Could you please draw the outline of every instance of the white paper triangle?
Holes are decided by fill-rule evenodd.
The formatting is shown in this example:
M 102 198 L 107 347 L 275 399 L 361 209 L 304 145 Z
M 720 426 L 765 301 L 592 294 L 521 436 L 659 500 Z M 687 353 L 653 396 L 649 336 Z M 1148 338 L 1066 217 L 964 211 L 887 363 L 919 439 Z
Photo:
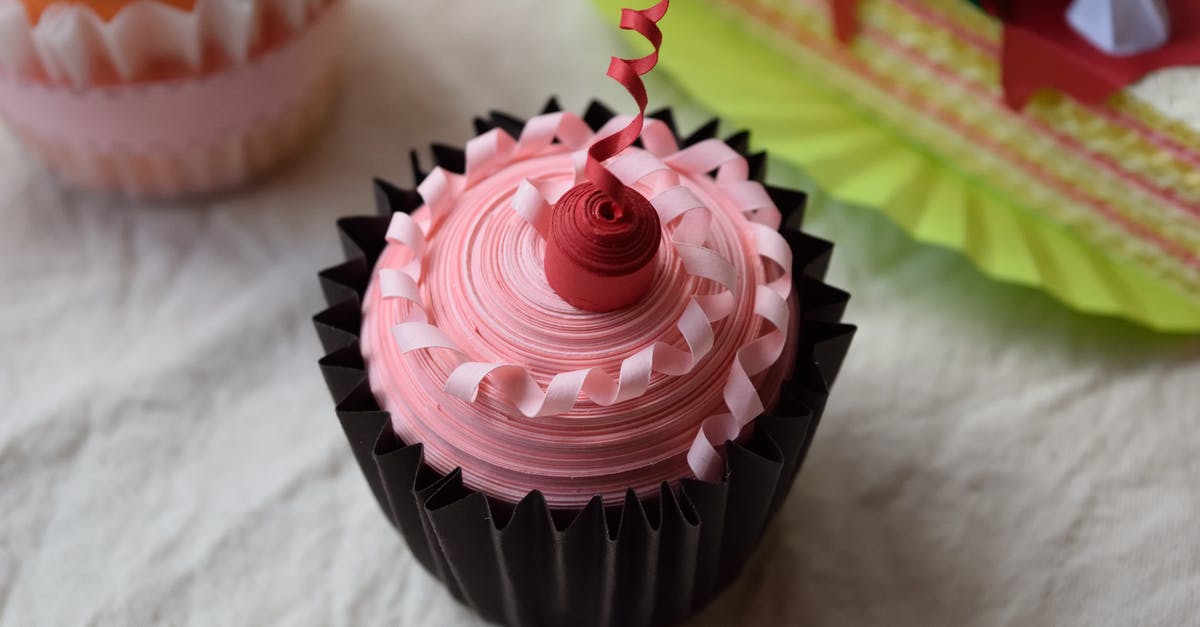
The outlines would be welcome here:
M 251 46 L 256 43 L 261 26 L 259 3 L 247 0 L 232 0 L 224 2 L 210 2 L 206 4 L 198 4 L 196 9 L 204 23 L 202 30 L 215 36 L 228 56 L 238 62 L 243 62 L 249 57 Z
M 1158 48 L 1165 44 L 1170 37 L 1169 18 L 1163 0 L 1075 0 L 1067 12 L 1068 22 L 1082 36 L 1099 49 L 1113 56 L 1130 56 Z
M 19 74 L 29 71 L 36 61 L 36 53 L 28 25 L 28 16 L 24 5 L 14 0 L 0 0 L 0 68 L 12 74 Z

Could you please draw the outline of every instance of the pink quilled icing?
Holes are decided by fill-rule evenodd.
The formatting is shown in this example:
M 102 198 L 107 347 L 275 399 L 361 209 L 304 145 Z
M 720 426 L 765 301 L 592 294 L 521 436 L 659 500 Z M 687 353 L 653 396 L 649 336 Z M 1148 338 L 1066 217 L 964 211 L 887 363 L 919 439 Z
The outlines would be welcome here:
M 553 113 L 533 118 L 516 140 L 497 128 L 468 142 L 465 175 L 437 168 L 417 188 L 426 203 L 411 215 L 395 213 L 365 301 L 361 343 L 372 390 L 404 442 L 423 443 L 426 463 L 443 474 L 461 467 L 466 485 L 512 503 L 539 489 L 553 508 L 582 507 L 594 494 L 617 503 L 630 488 L 643 497 L 657 492 L 660 484 L 691 476 L 718 481 L 725 466 L 719 448 L 744 432 L 774 399 L 790 365 L 791 251 L 777 231 L 781 217 L 762 185 L 747 178 L 747 161 L 722 141 L 708 140 L 680 150 L 666 125 L 650 119 L 641 135 L 644 149 L 630 148 L 605 163 L 612 173 L 652 202 L 664 226 L 656 276 L 648 297 L 631 307 L 605 314 L 587 313 L 564 303 L 545 281 L 542 233 L 553 202 L 582 179 L 587 146 L 630 122 L 619 116 L 595 134 L 572 113 Z

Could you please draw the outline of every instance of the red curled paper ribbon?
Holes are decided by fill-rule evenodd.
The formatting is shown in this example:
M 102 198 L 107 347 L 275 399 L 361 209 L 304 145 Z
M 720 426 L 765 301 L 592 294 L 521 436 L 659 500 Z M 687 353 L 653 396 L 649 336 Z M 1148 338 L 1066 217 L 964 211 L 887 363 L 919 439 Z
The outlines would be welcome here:
M 580 309 L 599 313 L 612 311 L 633 304 L 647 292 L 654 277 L 655 263 L 661 239 L 661 225 L 655 210 L 643 196 L 625 185 L 604 166 L 604 162 L 630 147 L 642 133 L 648 99 L 642 77 L 656 66 L 663 36 L 657 24 L 669 9 L 669 0 L 663 1 L 645 10 L 623 9 L 620 28 L 640 33 L 654 46 L 653 53 L 637 59 L 612 58 L 607 74 L 625 87 L 638 105 L 639 113 L 625 128 L 596 142 L 588 149 L 585 173 L 589 181 L 570 190 L 555 205 L 547 235 L 547 251 L 544 265 L 548 284 L 568 303 Z

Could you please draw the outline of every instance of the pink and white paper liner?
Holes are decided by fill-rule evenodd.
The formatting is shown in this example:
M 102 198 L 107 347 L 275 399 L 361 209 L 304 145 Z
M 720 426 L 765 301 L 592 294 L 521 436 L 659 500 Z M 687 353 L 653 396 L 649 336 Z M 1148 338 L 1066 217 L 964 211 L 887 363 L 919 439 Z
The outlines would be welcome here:
M 645 150 L 629 149 L 606 164 L 623 182 L 641 191 L 658 210 L 670 251 L 660 267 L 658 302 L 627 315 L 633 318 L 606 329 L 604 316 L 588 318 L 554 297 L 540 272 L 540 231 L 550 205 L 580 178 L 584 149 L 629 119 L 615 119 L 594 135 L 577 116 L 558 112 L 531 119 L 517 140 L 497 129 L 468 142 L 464 176 L 437 168 L 417 188 L 426 204 L 412 216 L 396 213 L 387 235 L 390 245 L 379 262 L 378 287 L 368 297 L 363 334 L 373 384 L 405 440 L 425 442 L 428 463 L 443 472 L 463 465 L 470 484 L 503 497 L 520 498 L 530 485 L 503 474 L 505 466 L 529 462 L 505 457 L 521 448 L 521 438 L 539 438 L 520 429 L 546 427 L 543 437 L 600 437 L 608 447 L 621 448 L 616 434 L 601 425 L 640 415 L 632 406 L 653 408 L 634 419 L 638 430 L 672 435 L 614 452 L 612 466 L 567 470 L 573 479 L 591 474 L 593 481 L 567 481 L 575 487 L 554 486 L 551 478 L 538 485 L 552 502 L 569 507 L 572 498 L 589 498 L 598 492 L 617 499 L 631 485 L 644 492 L 684 474 L 666 461 L 684 458 L 694 476 L 712 480 L 725 464 L 717 449 L 764 411 L 757 385 L 783 354 L 789 326 L 791 250 L 777 231 L 781 216 L 761 184 L 747 180 L 747 162 L 726 144 L 712 139 L 679 151 L 672 133 L 661 122 L 650 121 L 642 137 Z M 482 421 L 521 417 L 528 419 L 501 441 L 464 453 L 488 438 L 465 423 L 435 425 L 433 416 L 459 412 Z M 518 259 L 502 272 L 445 273 L 437 269 L 444 260 L 494 255 L 494 245 Z M 507 223 L 494 242 L 486 234 L 459 235 L 472 224 L 451 221 L 461 211 L 463 220 L 507 221 L 494 213 L 510 206 L 525 225 Z M 549 455 L 546 469 L 509 468 L 518 473 L 550 478 L 577 461 Z M 706 397 L 709 405 L 684 407 L 663 405 L 684 387 L 695 388 L 683 396 Z M 485 320 L 455 320 L 481 311 L 474 298 L 494 303 Z M 503 326 L 506 331 L 481 342 L 482 326 Z M 718 172 L 712 186 L 696 187 L 710 171 Z M 630 479 L 628 469 L 650 468 L 649 475 Z M 581 359 L 578 345 L 602 349 Z M 496 312 L 505 306 L 518 311 L 511 320 Z M 476 277 L 468 288 L 454 283 L 466 275 Z M 556 420 L 569 434 L 552 434 Z M 605 342 L 621 349 L 606 355 Z M 512 168 L 528 174 L 512 180 Z M 613 485 L 598 486 L 607 473 Z M 424 369 L 431 377 L 412 376 Z
M 80 186 L 141 196 L 171 196 L 209 191 L 237 184 L 279 161 L 305 140 L 324 118 L 337 91 L 344 17 L 344 4 L 336 1 L 320 11 L 311 25 L 278 47 L 243 64 L 209 76 L 154 83 L 77 90 L 0 74 L 0 114 L 20 139 L 65 181 Z
M 141 0 L 125 7 L 111 20 L 102 19 L 90 6 L 76 4 L 53 4 L 45 10 L 37 24 L 33 24 L 23 4 L 17 0 L 0 0 L 0 73 L 24 77 L 35 76 L 79 88 L 93 85 L 96 67 L 112 67 L 123 82 L 139 81 L 153 65 L 166 61 L 180 64 L 198 73 L 204 68 L 206 48 L 213 44 L 231 64 L 245 63 L 264 35 L 267 21 L 278 21 L 297 34 L 318 15 L 329 0 L 198 0 L 192 12 L 150 0 Z

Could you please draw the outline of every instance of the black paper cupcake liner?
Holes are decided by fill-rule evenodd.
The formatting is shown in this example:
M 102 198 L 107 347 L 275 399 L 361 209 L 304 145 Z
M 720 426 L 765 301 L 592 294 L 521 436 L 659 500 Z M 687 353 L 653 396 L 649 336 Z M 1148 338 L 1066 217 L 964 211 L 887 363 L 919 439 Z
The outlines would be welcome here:
M 460 600 L 488 620 L 516 627 L 568 625 L 575 627 L 666 625 L 676 623 L 699 609 L 736 578 L 790 490 L 815 434 L 829 393 L 856 329 L 840 322 L 850 295 L 823 282 L 833 244 L 799 231 L 806 197 L 802 192 L 767 186 L 770 195 L 785 217 L 781 232 L 793 250 L 793 278 L 798 296 L 800 337 L 794 369 L 773 412 L 756 418 L 754 432 L 746 441 L 726 443 L 726 473 L 719 484 L 684 478 L 675 486 L 663 483 L 657 498 L 640 499 L 629 490 L 622 505 L 605 507 L 599 495 L 581 510 L 552 510 L 536 490 L 513 506 L 464 487 L 460 468 L 444 475 L 424 465 L 422 444 L 401 442 L 370 390 L 360 347 L 361 303 L 393 212 L 411 212 L 423 203 L 418 193 L 377 180 L 374 186 L 379 216 L 343 218 L 338 224 L 347 261 L 318 274 L 329 307 L 313 318 L 326 354 L 319 362 L 346 436 L 376 499 L 418 560 Z M 747 152 L 749 134 L 743 131 L 724 140 L 749 160 L 751 177 L 761 182 L 766 154 Z M 684 147 L 715 136 L 719 125 L 715 119 L 685 138 L 679 137 L 669 108 L 650 116 L 665 122 Z M 523 120 L 497 112 L 474 121 L 478 134 L 499 127 L 516 137 L 524 126 Z M 435 144 L 431 149 L 437 166 L 461 173 L 466 165 L 463 150 Z M 583 118 L 595 131 L 615 114 L 595 101 Z M 425 177 L 414 150 L 412 162 L 416 182 Z M 544 111 L 560 110 L 553 98 Z

